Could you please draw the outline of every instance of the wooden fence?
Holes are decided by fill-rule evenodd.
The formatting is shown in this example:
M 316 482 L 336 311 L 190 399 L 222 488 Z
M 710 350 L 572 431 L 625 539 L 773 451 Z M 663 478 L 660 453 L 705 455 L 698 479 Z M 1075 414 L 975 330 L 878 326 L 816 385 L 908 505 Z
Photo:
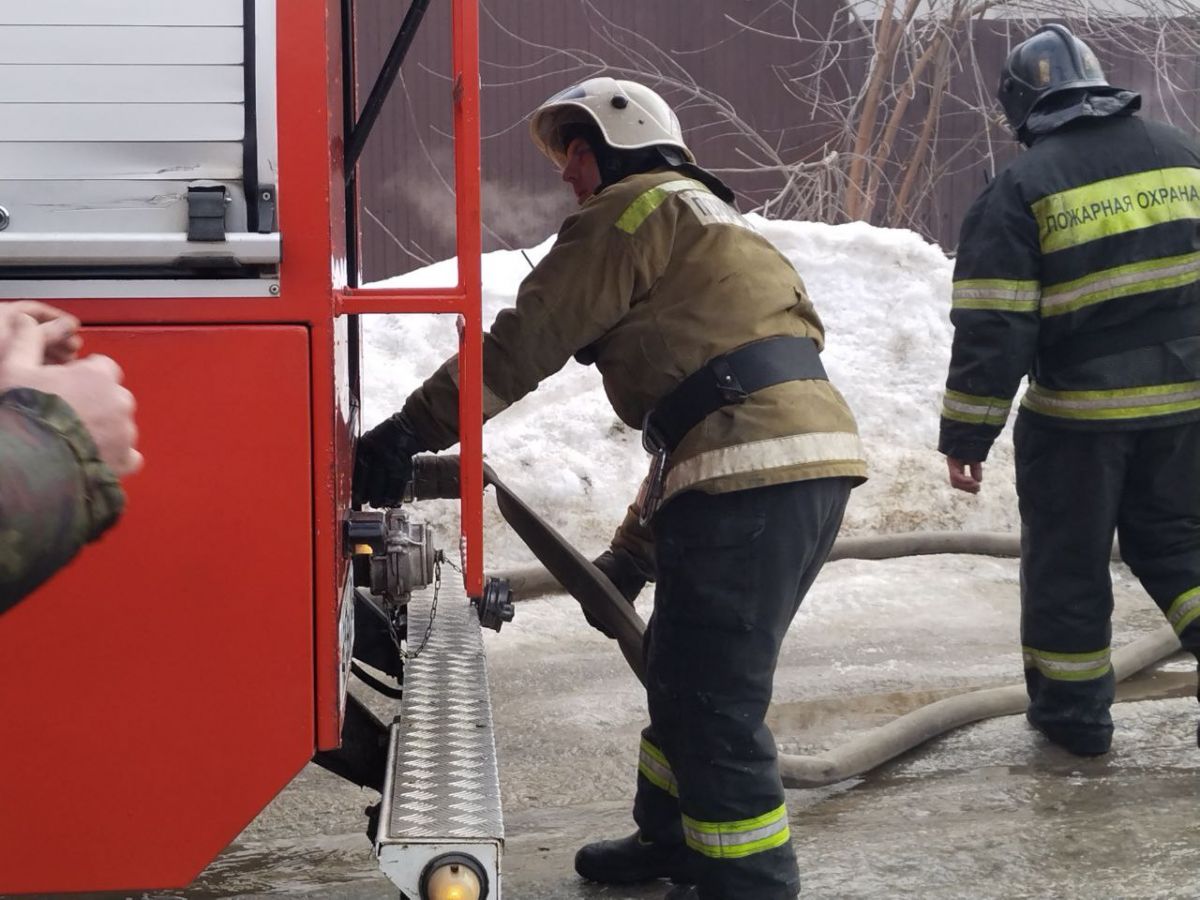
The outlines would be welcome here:
M 796 79 L 821 78 L 830 91 L 843 90 L 866 74 L 866 42 L 850 43 L 834 68 L 813 73 L 816 46 L 844 16 L 840 0 L 804 0 L 807 25 L 797 28 L 789 3 L 727 0 L 484 0 L 480 3 L 485 250 L 527 246 L 551 234 L 575 203 L 559 176 L 528 140 L 528 115 L 548 94 L 606 69 L 656 71 L 667 80 L 653 84 L 677 107 L 689 143 L 704 166 L 720 170 L 739 194 L 743 210 L 762 203 L 780 191 L 787 173 L 762 167 L 760 145 L 771 145 L 786 161 L 815 164 L 817 178 L 842 126 L 800 102 L 788 88 Z M 374 281 L 453 254 L 451 99 L 447 5 L 434 3 L 362 162 L 364 277 Z M 927 194 L 905 214 L 905 223 L 952 249 L 961 217 L 988 177 L 987 149 L 994 149 L 1001 160 L 1017 150 L 1012 140 L 997 124 L 988 129 L 978 111 L 948 106 L 937 116 L 938 157 L 947 161 Z M 1192 91 L 1165 110 L 1161 82 L 1146 54 L 1100 45 L 1096 46 L 1112 82 L 1144 91 L 1149 115 L 1181 122 L 1200 120 L 1200 61 L 1193 58 L 1170 73 L 1176 85 Z M 357 0 L 360 81 L 365 93 L 388 50 L 406 5 L 392 0 Z M 1001 20 L 975 29 L 968 49 L 989 93 L 1009 47 L 1025 35 Z M 696 99 L 697 91 L 717 94 L 742 120 L 737 128 L 715 117 L 712 107 Z M 922 118 L 931 98 L 927 89 L 915 96 L 908 115 Z M 886 201 L 872 220 L 890 221 Z M 816 212 L 816 217 L 839 220 L 833 208 Z M 886 174 L 902 178 L 903 161 Z

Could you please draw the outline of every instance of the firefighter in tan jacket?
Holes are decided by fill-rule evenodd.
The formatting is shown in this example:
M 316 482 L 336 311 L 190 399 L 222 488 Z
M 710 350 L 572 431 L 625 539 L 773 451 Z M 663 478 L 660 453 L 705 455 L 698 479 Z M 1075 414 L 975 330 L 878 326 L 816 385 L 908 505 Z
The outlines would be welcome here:
M 575 357 L 598 367 L 617 416 L 642 432 L 653 462 L 637 503 L 597 564 L 631 600 L 656 575 L 655 608 L 645 638 L 650 723 L 641 740 L 634 835 L 587 845 L 576 856 L 576 870 L 590 880 L 613 883 L 668 877 L 681 884 L 670 897 L 792 899 L 800 889 L 774 743 L 765 721 L 780 642 L 836 537 L 851 487 L 865 479 L 865 466 L 853 415 L 820 366 L 823 328 L 794 267 L 731 206 L 732 194 L 718 178 L 696 166 L 672 109 L 654 91 L 632 82 L 597 77 L 553 96 L 537 110 L 531 122 L 535 145 L 560 166 L 581 207 L 563 223 L 554 247 L 520 286 L 515 306 L 500 313 L 484 342 L 485 418 L 502 412 Z M 408 398 L 402 411 L 361 437 L 355 471 L 356 498 L 381 507 L 399 502 L 416 451 L 443 449 L 457 442 L 457 362 L 451 359 Z

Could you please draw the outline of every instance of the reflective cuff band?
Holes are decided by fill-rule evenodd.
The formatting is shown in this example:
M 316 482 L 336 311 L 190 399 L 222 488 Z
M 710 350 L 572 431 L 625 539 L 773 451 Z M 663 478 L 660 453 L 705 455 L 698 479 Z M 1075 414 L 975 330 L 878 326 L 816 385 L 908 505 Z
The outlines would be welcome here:
M 638 770 L 641 775 L 654 786 L 666 792 L 673 797 L 678 797 L 678 786 L 672 770 L 664 754 L 656 747 L 643 737 L 640 747 Z
M 1079 420 L 1118 420 L 1168 415 L 1200 409 L 1200 380 L 1173 384 L 1121 389 L 1089 391 L 1054 391 L 1033 383 L 1021 401 L 1022 407 L 1047 416 Z
M 980 424 L 1003 427 L 1007 419 L 1012 402 L 999 398 L 969 395 L 955 391 L 946 390 L 943 402 L 942 417 L 950 420 L 971 424 Z
M 1037 669 L 1042 675 L 1053 680 L 1066 681 L 1085 681 L 1104 677 L 1111 669 L 1111 647 L 1096 651 L 1080 653 L 1068 653 L 1044 651 L 1025 646 L 1023 650 L 1024 668 L 1029 669 Z
M 1185 592 L 1174 599 L 1166 613 L 1168 619 L 1176 634 L 1180 635 L 1187 626 L 1200 617 L 1200 586 Z
M 953 282 L 953 309 L 990 310 L 1020 313 L 1030 313 L 1038 311 L 1041 294 L 1040 283 L 1036 281 L 1017 281 L 998 279 L 973 279 Z
M 485 421 L 492 418 L 507 409 L 511 404 L 496 393 L 484 381 L 482 391 L 483 414 Z M 455 387 L 461 389 L 459 382 L 459 372 L 457 364 L 457 354 L 454 354 L 448 366 L 448 374 Z M 454 426 L 457 428 L 457 419 Z
M 1127 265 L 1105 270 L 1074 281 L 1056 285 L 1045 290 L 1041 307 L 1042 317 L 1066 314 L 1095 304 L 1148 292 L 1178 288 L 1200 281 L 1200 252 Z
M 682 821 L 687 845 L 692 849 L 708 857 L 716 859 L 738 859 L 785 845 L 790 839 L 790 832 L 785 805 L 781 805 L 774 810 L 756 818 L 731 822 L 703 822 L 684 815 Z

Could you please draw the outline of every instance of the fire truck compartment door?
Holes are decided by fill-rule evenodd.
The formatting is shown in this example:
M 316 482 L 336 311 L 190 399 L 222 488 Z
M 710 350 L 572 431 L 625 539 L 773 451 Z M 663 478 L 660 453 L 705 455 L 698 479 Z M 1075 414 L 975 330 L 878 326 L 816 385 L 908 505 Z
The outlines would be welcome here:
M 138 402 L 139 448 L 145 453 L 145 469 L 124 481 L 129 504 L 113 529 L 0 619 L 0 894 L 184 886 L 307 764 L 315 743 L 313 451 L 309 332 L 304 326 L 148 326 L 87 328 L 86 349 L 117 359 Z

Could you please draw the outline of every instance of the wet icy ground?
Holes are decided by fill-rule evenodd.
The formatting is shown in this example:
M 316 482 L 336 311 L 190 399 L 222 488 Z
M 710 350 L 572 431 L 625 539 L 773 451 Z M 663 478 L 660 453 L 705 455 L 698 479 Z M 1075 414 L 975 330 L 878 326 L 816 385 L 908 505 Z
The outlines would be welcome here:
M 1172 661 L 1132 685 L 1139 695 L 1161 697 L 1117 705 L 1114 751 L 1104 758 L 1082 761 L 1046 744 L 1017 716 L 965 728 L 863 778 L 815 791 L 789 791 L 793 843 L 801 862 L 805 898 L 1185 898 L 1200 897 L 1200 830 L 1195 823 L 1200 786 L 1200 751 L 1196 746 L 1195 662 Z M 519 604 L 516 621 L 487 639 L 508 837 L 504 867 L 507 900 L 571 900 L 660 897 L 665 885 L 615 889 L 583 884 L 570 869 L 573 852 L 585 840 L 626 833 L 644 700 L 613 645 L 586 627 L 570 599 L 555 598 Z M 788 637 L 780 667 L 772 719 L 783 750 L 804 753 L 828 747 L 918 705 L 960 690 L 1009 682 L 1018 676 L 1015 561 L 946 556 L 879 562 L 843 561 L 829 564 Z M 306 896 L 373 900 L 397 896 L 376 871 L 360 812 L 376 798 L 310 766 L 187 891 L 150 893 L 155 898 Z M 1161 620 L 1122 566 L 1113 568 L 1118 598 L 1115 644 L 1158 627 Z
M 808 898 L 1079 898 L 1200 898 L 1199 751 L 1195 744 L 1195 661 L 1172 664 L 1138 691 L 1178 696 L 1120 705 L 1113 753 L 1099 760 L 1078 760 L 1042 743 L 1018 716 L 972 726 L 858 781 L 811 792 L 789 791 L 793 836 Z M 934 450 L 952 330 L 949 323 L 951 260 L 911 231 L 841 225 L 753 220 L 796 266 L 826 325 L 825 365 L 858 418 L 872 476 L 852 497 L 843 533 L 857 535 L 913 530 L 1016 530 L 1011 434 L 1006 429 L 987 462 L 983 494 L 971 498 L 948 488 L 943 460 Z M 951 692 L 1020 680 L 1017 562 L 943 555 L 885 562 L 839 561 L 826 567 L 796 620 L 780 661 L 772 723 L 785 752 L 814 753 Z M 644 723 L 644 698 L 613 644 L 589 630 L 569 597 L 522 603 L 515 621 L 487 639 L 508 837 L 504 885 L 507 900 L 568 900 L 659 897 L 665 887 L 607 889 L 580 883 L 570 868 L 575 848 L 585 840 L 628 833 L 638 732 Z M 485 450 L 504 480 L 586 554 L 603 550 L 647 464 L 633 431 L 615 420 L 594 370 L 572 364 L 485 428 Z M 396 896 L 374 867 L 361 811 L 377 799 L 309 766 L 188 890 L 152 897 L 309 896 L 372 900 Z M 447 317 L 369 317 L 364 343 L 366 427 L 390 414 L 455 346 L 455 329 Z M 1123 567 L 1115 566 L 1117 646 L 1160 626 L 1162 619 Z M 519 251 L 501 251 L 483 257 L 485 319 L 510 303 L 530 264 Z M 528 563 L 530 556 L 487 504 L 487 564 L 495 569 Z M 447 548 L 457 544 L 452 504 L 421 504 Z M 399 278 L 409 286 L 454 282 L 453 260 Z M 548 250 L 549 240 L 528 254 L 535 261 Z

